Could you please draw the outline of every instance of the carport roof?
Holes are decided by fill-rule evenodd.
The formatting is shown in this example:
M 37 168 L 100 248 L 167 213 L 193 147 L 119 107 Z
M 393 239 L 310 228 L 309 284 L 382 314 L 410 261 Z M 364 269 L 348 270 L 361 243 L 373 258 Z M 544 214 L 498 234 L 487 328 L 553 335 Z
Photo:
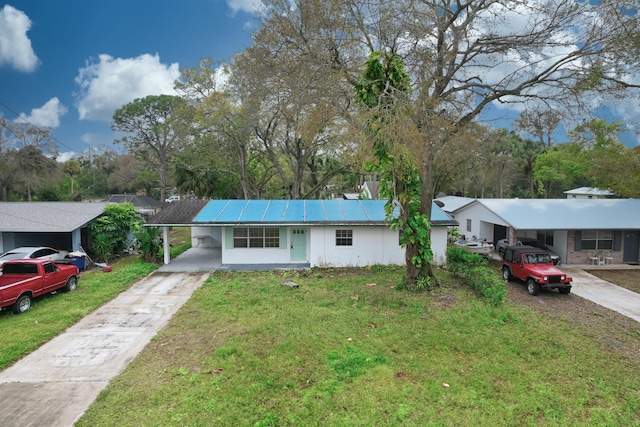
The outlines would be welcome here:
M 103 213 L 106 204 L 102 202 L 0 202 L 0 232 L 71 232 L 83 226 Z
M 385 224 L 384 200 L 211 200 L 188 221 L 185 215 L 171 215 L 172 210 L 183 210 L 181 206 L 182 201 L 173 202 L 170 206 L 165 207 L 161 213 L 150 220 L 149 225 L 156 225 L 167 224 L 178 225 L 175 220 L 180 218 L 183 224 L 197 225 L 216 224 L 220 225 L 233 224 L 352 224 Z M 434 204 L 432 208 L 432 224 L 437 225 L 458 225 L 450 217 Z

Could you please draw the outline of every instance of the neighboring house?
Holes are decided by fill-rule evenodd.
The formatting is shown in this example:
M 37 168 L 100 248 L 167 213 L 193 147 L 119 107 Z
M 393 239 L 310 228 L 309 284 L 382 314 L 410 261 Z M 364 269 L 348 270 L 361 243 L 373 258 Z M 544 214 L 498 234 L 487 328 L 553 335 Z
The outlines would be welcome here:
M 514 244 L 517 237 L 533 237 L 545 243 L 562 257 L 564 264 L 589 264 L 591 260 L 590 251 L 600 255 L 604 251 L 610 251 L 611 261 L 615 264 L 627 263 L 634 264 L 639 262 L 640 242 L 640 200 L 632 199 L 472 199 L 464 198 L 456 202 L 447 198 L 438 198 L 445 203 L 443 209 L 448 212 L 459 222 L 459 232 L 467 238 L 484 238 L 493 242 L 507 238 Z M 449 212 L 448 206 L 457 206 Z
M 192 227 L 193 246 L 221 247 L 223 264 L 287 264 L 298 263 L 312 266 L 329 266 L 338 267 L 395 264 L 405 264 L 405 250 L 400 246 L 398 232 L 391 230 L 385 220 L 384 201 L 378 200 L 214 200 L 198 204 L 181 201 L 172 203 L 152 219 L 147 225 L 164 226 L 164 235 L 168 237 L 168 226 L 188 225 Z M 434 204 L 432 215 L 432 249 L 434 253 L 434 263 L 440 265 L 446 263 L 447 227 L 458 224 Z M 165 239 L 165 253 L 168 253 L 168 238 Z
M 109 203 L 131 203 L 137 212 L 141 214 L 146 221 L 151 217 L 159 212 L 166 204 L 145 195 L 123 194 L 113 194 L 103 201 Z
M 88 248 L 88 224 L 103 213 L 105 204 L 100 202 L 0 202 L 0 252 L 3 253 L 14 248 L 24 246 L 45 246 L 72 251 L 80 250 L 80 247 Z
M 615 193 L 609 190 L 602 190 L 597 188 L 587 187 L 582 187 L 564 192 L 567 196 L 568 199 L 595 199 L 610 198 L 615 196 Z

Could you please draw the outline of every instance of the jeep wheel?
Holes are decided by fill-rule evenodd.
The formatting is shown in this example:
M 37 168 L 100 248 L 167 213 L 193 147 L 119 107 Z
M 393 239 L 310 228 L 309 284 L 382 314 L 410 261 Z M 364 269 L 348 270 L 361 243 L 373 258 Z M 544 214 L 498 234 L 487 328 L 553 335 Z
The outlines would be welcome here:
M 565 288 L 560 288 L 558 289 L 561 294 L 569 294 L 571 290 L 571 288 L 567 288 L 569 287 Z
M 508 281 L 512 279 L 512 276 L 510 270 L 507 266 L 504 266 L 502 270 L 502 275 L 503 279 Z
M 534 279 L 530 278 L 527 281 L 527 290 L 529 294 L 535 296 L 539 294 L 540 292 L 540 284 L 536 283 Z

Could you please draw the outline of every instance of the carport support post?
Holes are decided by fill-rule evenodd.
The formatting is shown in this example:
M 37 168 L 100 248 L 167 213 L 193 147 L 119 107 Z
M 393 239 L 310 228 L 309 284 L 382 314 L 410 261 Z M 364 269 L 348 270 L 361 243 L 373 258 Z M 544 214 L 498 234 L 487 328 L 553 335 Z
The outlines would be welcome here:
M 170 227 L 167 226 L 163 227 L 163 245 L 164 261 L 164 265 L 169 264 L 170 260 L 170 245 L 169 228 Z

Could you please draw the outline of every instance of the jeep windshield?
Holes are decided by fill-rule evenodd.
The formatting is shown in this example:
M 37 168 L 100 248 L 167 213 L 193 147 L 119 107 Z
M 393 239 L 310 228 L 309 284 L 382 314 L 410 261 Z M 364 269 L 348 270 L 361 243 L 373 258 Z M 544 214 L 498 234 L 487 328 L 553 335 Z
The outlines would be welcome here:
M 540 253 L 542 254 L 525 254 L 524 259 L 525 263 L 530 264 L 540 264 L 553 262 L 552 261 L 550 254 Z

